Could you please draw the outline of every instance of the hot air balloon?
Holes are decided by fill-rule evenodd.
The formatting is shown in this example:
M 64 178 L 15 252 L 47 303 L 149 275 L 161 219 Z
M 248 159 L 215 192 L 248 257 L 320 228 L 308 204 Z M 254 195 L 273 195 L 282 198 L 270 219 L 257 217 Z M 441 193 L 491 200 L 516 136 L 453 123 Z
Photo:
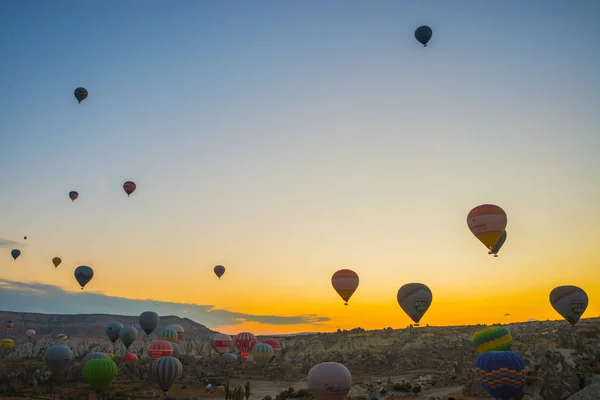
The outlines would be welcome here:
M 512 400 L 522 391 L 526 381 L 527 369 L 525 361 L 518 354 L 511 351 L 493 351 L 480 354 L 475 361 L 475 375 L 477 379 L 481 384 L 483 388 L 487 390 L 490 395 L 499 400 Z
M 430 306 L 432 301 L 432 292 L 427 286 L 421 283 L 409 283 L 402 286 L 398 291 L 397 296 L 397 300 L 400 306 L 409 317 L 416 323 L 418 323 Z
M 114 353 L 108 353 L 109 358 L 112 360 L 114 360 L 115 356 Z
M 491 351 L 506 351 L 511 350 L 512 342 L 512 336 L 506 328 L 499 326 L 493 326 L 478 330 L 473 335 L 473 341 L 478 354 Z
M 139 323 L 142 328 L 147 335 L 150 335 L 159 324 L 160 318 L 156 312 L 150 311 L 146 311 L 141 313 L 139 317 Z
M 117 367 L 114 361 L 107 359 L 92 359 L 85 363 L 84 372 L 84 379 L 95 392 L 104 392 L 111 384 L 117 373 Z
M 173 355 L 173 348 L 172 343 L 165 340 L 157 340 L 152 342 L 148 350 L 149 355 L 151 360 L 155 360 L 161 357 L 167 357 Z
M 348 369 L 342 364 L 334 362 L 323 362 L 312 367 L 309 372 L 307 380 L 308 390 L 316 400 L 342 400 L 346 397 L 350 390 L 352 382 L 352 378 Z
M 60 265 L 62 261 L 60 257 L 54 257 L 52 260 L 52 262 L 56 269 L 59 265 Z
M 217 353 L 222 354 L 228 352 L 231 348 L 233 343 L 232 339 L 229 335 L 218 333 L 212 337 L 211 342 L 211 346 Z
M 34 336 L 35 338 L 36 332 L 34 329 L 28 329 L 25 333 L 26 337 L 30 340 L 32 340 Z
M 221 265 L 218 265 L 214 267 L 214 272 L 216 276 L 220 279 L 220 278 L 225 272 L 225 267 Z
M 340 296 L 345 302 L 345 305 L 348 305 L 349 300 L 357 288 L 359 284 L 359 278 L 357 274 L 353 271 L 348 269 L 343 269 L 335 272 L 331 279 L 333 287 Z
M 6 320 L 5 323 L 6 333 L 10 332 L 14 324 L 14 321 L 12 320 Z
M 158 382 L 161 388 L 165 394 L 171 387 L 177 378 L 178 379 L 182 373 L 182 365 L 180 361 L 173 357 L 160 357 L 153 362 L 152 367 L 152 375 Z
M 136 190 L 136 185 L 134 182 L 130 181 L 126 181 L 123 185 L 123 188 L 126 193 L 127 193 L 128 197 Z
M 257 342 L 255 337 L 252 333 L 248 332 L 242 332 L 237 334 L 234 340 L 235 344 L 237 348 L 240 352 L 243 358 L 246 359 L 249 353 L 250 353 Z
M 57 334 L 55 338 L 55 339 L 60 341 L 62 342 L 66 342 L 64 341 L 68 340 L 68 336 L 65 334 Z
M 432 36 L 432 29 L 428 26 L 423 25 L 419 27 L 415 30 L 414 35 L 415 39 L 426 47 Z
M 487 254 L 494 254 L 494 257 L 498 257 L 497 253 L 499 252 L 505 242 L 507 237 L 507 233 L 506 230 L 505 230 L 499 240 L 495 245 L 494 248 Z
M 54 344 L 47 348 L 44 354 L 43 358 L 46 365 L 52 374 L 55 375 L 59 374 L 66 369 L 73 359 L 73 354 L 70 348 L 64 345 L 58 344 Z
M 160 339 L 165 340 L 171 342 L 176 342 L 178 341 L 178 337 L 177 333 L 174 329 L 168 328 L 164 328 L 158 335 Z
M 588 297 L 585 291 L 577 286 L 566 285 L 564 286 L 559 286 L 553 289 L 550 294 L 550 303 L 555 310 L 573 326 L 577 323 L 585 311 L 588 305 Z
M 171 356 L 176 358 L 179 359 L 181 358 L 181 349 L 177 343 L 173 342 L 171 342 L 171 343 L 173 350 L 173 351 Z
M 498 206 L 489 204 L 484 204 L 474 208 L 468 213 L 467 220 L 468 227 L 475 236 L 491 251 L 498 242 L 505 231 L 507 223 L 507 216 L 503 209 Z
M 27 236 L 24 236 L 24 240 L 27 240 Z
M 109 360 L 111 359 L 109 355 L 107 353 L 101 352 L 89 352 L 84 359 L 84 363 L 86 363 L 91 360 L 96 359 L 102 359 Z
M 15 261 L 21 254 L 21 251 L 17 249 L 13 249 L 11 252 L 11 255 Z
M 253 359 L 259 366 L 264 367 L 269 363 L 273 356 L 273 348 L 269 344 L 263 343 L 256 344 L 252 350 L 252 355 Z
M 176 332 L 178 340 L 183 340 L 184 338 L 184 329 L 181 325 L 177 324 L 172 324 L 168 326 L 167 327 L 167 328 L 172 329 Z
M 237 356 L 235 354 L 231 353 L 225 353 L 221 355 L 221 359 L 226 363 L 232 363 L 236 361 L 237 360 Z
M 218 332 L 215 332 L 211 334 L 208 339 L 211 349 L 216 351 L 216 349 L 214 343 L 214 336 L 215 338 L 217 334 L 218 336 Z
M 120 331 L 123 327 L 122 323 L 116 321 L 112 321 L 112 322 L 107 323 L 105 327 L 105 333 L 113 344 L 119 339 L 119 335 Z
M 126 349 L 136 340 L 138 336 L 138 332 L 136 328 L 132 326 L 128 326 L 120 329 L 119 336 L 121 342 L 125 345 Z
M 0 340 L 0 343 L 4 349 L 9 350 L 14 346 L 14 341 L 11 339 L 7 338 Z
M 123 362 L 125 363 L 129 363 L 135 361 L 139 360 L 138 359 L 137 355 L 133 353 L 127 353 L 127 354 L 123 356 Z
M 69 192 L 69 197 L 72 201 L 73 202 L 77 199 L 79 195 L 78 192 L 74 191 L 70 191 L 72 192 Z
M 75 98 L 79 101 L 77 102 L 80 103 L 88 97 L 88 92 L 85 88 L 81 87 L 79 87 L 75 89 L 74 94 Z
M 271 358 L 271 362 L 274 359 L 281 350 L 281 346 L 280 342 L 274 339 L 267 339 L 262 342 L 268 344 L 273 348 L 273 357 Z
M 93 269 L 88 266 L 80 266 L 75 269 L 74 274 L 75 278 L 80 285 L 81 286 L 81 290 L 90 282 L 93 277 L 94 274 Z

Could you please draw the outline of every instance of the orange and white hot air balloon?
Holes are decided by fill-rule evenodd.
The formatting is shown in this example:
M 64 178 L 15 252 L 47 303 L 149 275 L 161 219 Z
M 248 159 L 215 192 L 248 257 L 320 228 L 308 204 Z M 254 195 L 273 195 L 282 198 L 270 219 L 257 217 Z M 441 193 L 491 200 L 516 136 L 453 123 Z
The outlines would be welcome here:
M 348 269 L 342 269 L 334 273 L 331 280 L 333 286 L 336 291 L 345 302 L 345 305 L 347 305 L 350 298 L 356 290 L 358 286 L 359 282 L 359 278 L 357 274 L 353 271 Z
M 126 193 L 127 193 L 128 197 L 136 190 L 136 185 L 134 182 L 130 181 L 126 181 L 123 185 L 123 188 Z
M 152 342 L 148 349 L 148 352 L 151 359 L 153 361 L 161 357 L 170 357 L 173 353 L 173 347 L 171 343 L 165 340 L 157 340 Z
M 246 359 L 248 355 L 253 349 L 257 342 L 256 338 L 252 333 L 248 332 L 242 332 L 237 334 L 234 341 L 237 348 L 240 352 L 243 358 Z
M 504 233 L 507 225 L 507 216 L 504 210 L 498 206 L 490 204 L 483 204 L 474 208 L 468 213 L 467 220 L 468 227 L 475 236 L 485 245 L 488 250 L 492 251 Z

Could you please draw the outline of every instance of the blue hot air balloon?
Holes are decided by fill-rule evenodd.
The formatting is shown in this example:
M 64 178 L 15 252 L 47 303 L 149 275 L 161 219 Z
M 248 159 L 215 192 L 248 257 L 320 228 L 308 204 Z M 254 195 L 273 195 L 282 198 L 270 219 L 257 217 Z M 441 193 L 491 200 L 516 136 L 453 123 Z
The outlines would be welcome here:
M 17 249 L 13 249 L 11 252 L 11 255 L 15 261 L 21 254 L 21 251 Z
M 475 376 L 482 386 L 492 396 L 497 400 L 513 400 L 517 395 L 521 393 L 526 383 L 527 369 L 526 364 L 522 357 L 516 353 L 511 351 L 491 351 L 480 354 L 475 361 Z

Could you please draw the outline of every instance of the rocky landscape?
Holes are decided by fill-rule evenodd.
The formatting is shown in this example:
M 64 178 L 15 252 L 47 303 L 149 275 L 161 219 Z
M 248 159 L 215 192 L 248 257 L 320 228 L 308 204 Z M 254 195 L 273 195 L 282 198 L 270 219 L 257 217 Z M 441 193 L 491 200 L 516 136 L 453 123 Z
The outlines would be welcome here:
M 294 398 L 307 397 L 304 391 L 306 375 L 312 366 L 323 361 L 341 362 L 352 372 L 354 385 L 349 397 L 362 400 L 411 398 L 434 399 L 490 399 L 488 395 L 473 378 L 472 367 L 477 354 L 472 343 L 472 333 L 483 326 L 441 327 L 428 327 L 366 331 L 359 328 L 348 331 L 276 338 L 282 343 L 282 351 L 270 366 L 262 370 L 249 359 L 226 367 L 209 347 L 208 337 L 213 331 L 190 320 L 176 317 L 161 317 L 161 327 L 176 322 L 186 328 L 186 339 L 180 342 L 185 373 L 169 395 L 179 398 L 225 398 L 222 386 L 229 377 L 232 385 L 252 382 L 250 400 L 259 400 L 265 397 Z M 114 346 L 104 335 L 104 323 L 114 320 L 135 325 L 136 317 L 101 315 L 58 316 L 54 315 L 0 313 L 0 318 L 13 319 L 15 324 L 9 336 L 15 340 L 15 345 L 11 350 L 0 349 L 0 395 L 36 398 L 88 398 L 89 390 L 82 378 L 83 358 L 90 351 L 114 353 L 120 371 L 108 397 L 117 398 L 149 398 L 162 395 L 156 384 L 150 382 L 147 348 L 155 333 L 149 338 L 144 334 L 128 349 L 141 357 L 136 364 L 124 365 L 118 359 L 126 350 L 119 341 Z M 528 364 L 529 372 L 523 400 L 575 400 L 600 399 L 600 319 L 583 319 L 573 328 L 563 321 L 530 322 L 505 325 L 513 335 L 513 350 L 521 354 Z M 57 340 L 52 337 L 61 332 L 70 337 L 65 343 L 73 350 L 75 360 L 63 376 L 52 378 L 43 363 L 42 356 L 46 348 Z M 30 328 L 37 330 L 44 327 L 48 330 L 29 342 L 20 331 Z M 289 386 L 301 391 L 283 393 Z

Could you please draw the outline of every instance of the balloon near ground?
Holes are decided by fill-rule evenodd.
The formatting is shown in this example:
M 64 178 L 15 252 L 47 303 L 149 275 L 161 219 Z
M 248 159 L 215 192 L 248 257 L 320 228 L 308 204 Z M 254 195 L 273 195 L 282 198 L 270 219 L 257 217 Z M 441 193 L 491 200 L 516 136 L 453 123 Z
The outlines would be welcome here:
M 165 340 L 171 342 L 176 342 L 178 341 L 178 337 L 177 332 L 173 329 L 167 327 L 162 330 L 158 335 L 161 340 Z
M 582 289 L 576 286 L 568 285 L 555 287 L 550 294 L 550 302 L 553 308 L 570 324 L 574 326 L 579 320 L 587 308 L 589 300 L 586 292 Z
M 148 351 L 151 360 L 155 360 L 161 357 L 165 357 L 173 355 L 173 347 L 171 343 L 167 341 L 163 340 L 156 340 L 150 344 Z
M 160 322 L 160 318 L 158 314 L 152 311 L 146 311 L 141 313 L 138 319 L 139 324 L 147 335 L 150 335 L 159 324 Z
M 116 321 L 112 321 L 112 322 L 107 323 L 105 327 L 105 333 L 113 344 L 119 339 L 120 330 L 124 327 L 122 323 Z
M 160 357 L 153 362 L 151 371 L 153 376 L 158 382 L 160 387 L 165 394 L 172 386 L 176 379 L 177 379 L 181 376 L 183 369 L 181 362 L 177 359 L 173 357 Z
M 344 305 L 348 305 L 349 300 L 356 290 L 359 284 L 359 278 L 357 274 L 353 271 L 348 269 L 343 269 L 335 272 L 331 278 L 331 282 L 334 289 L 338 294 L 344 301 Z
M 231 349 L 233 342 L 232 338 L 228 335 L 220 333 L 218 333 L 211 337 L 211 346 L 217 353 L 222 354 L 226 353 Z
M 117 373 L 117 365 L 110 359 L 97 358 L 87 361 L 84 368 L 84 378 L 93 390 L 97 392 L 103 392 L 110 387 Z
M 350 390 L 352 383 L 352 376 L 348 369 L 342 364 L 335 362 L 324 362 L 316 365 L 311 368 L 308 374 L 307 381 L 308 390 L 316 400 L 344 400 Z
M 85 364 L 86 363 L 91 360 L 98 359 L 102 359 L 109 360 L 111 359 L 109 355 L 107 353 L 101 352 L 91 352 L 87 354 L 84 360 Z
M 490 351 L 507 351 L 511 349 L 512 345 L 512 335 L 506 328 L 499 326 L 492 326 L 494 327 L 489 327 L 476 331 L 473 335 L 473 341 L 477 351 L 479 354 Z
M 248 332 L 242 332 L 237 334 L 234 341 L 238 350 L 241 354 L 244 359 L 246 359 L 248 355 L 253 349 L 257 342 L 256 338 L 252 333 Z
M 179 341 L 184 339 L 185 330 L 184 329 L 181 325 L 177 324 L 172 324 L 166 327 L 175 331 L 177 336 L 177 340 Z
M 7 338 L 0 340 L 0 343 L 4 349 L 9 350 L 14 346 L 14 341 L 11 339 Z
M 136 328 L 132 326 L 128 326 L 120 329 L 119 334 L 119 338 L 125 346 L 127 350 L 131 344 L 136 340 L 138 336 L 138 332 Z
M 527 370 L 525 361 L 516 353 L 509 351 L 494 351 L 481 353 L 474 362 L 476 379 L 480 382 L 483 388 L 487 390 L 490 395 L 497 399 L 506 400 L 511 400 L 521 393 L 526 382 Z
M 61 373 L 66 369 L 73 359 L 73 353 L 70 348 L 64 345 L 60 344 L 54 344 L 47 348 L 44 354 L 43 359 L 46 365 L 50 371 L 53 375 L 57 375 Z
M 505 231 L 507 224 L 507 216 L 504 210 L 498 206 L 490 204 L 483 204 L 472 209 L 467 216 L 467 223 L 470 230 L 484 245 L 488 250 L 492 251 Z
M 273 348 L 268 344 L 264 343 L 256 344 L 252 350 L 252 355 L 253 359 L 259 366 L 263 367 L 267 365 L 271 360 L 273 356 Z
M 416 323 L 418 323 L 431 305 L 432 301 L 432 292 L 427 286 L 421 283 L 409 283 L 404 285 L 398 290 L 397 297 L 397 301 L 404 312 Z

